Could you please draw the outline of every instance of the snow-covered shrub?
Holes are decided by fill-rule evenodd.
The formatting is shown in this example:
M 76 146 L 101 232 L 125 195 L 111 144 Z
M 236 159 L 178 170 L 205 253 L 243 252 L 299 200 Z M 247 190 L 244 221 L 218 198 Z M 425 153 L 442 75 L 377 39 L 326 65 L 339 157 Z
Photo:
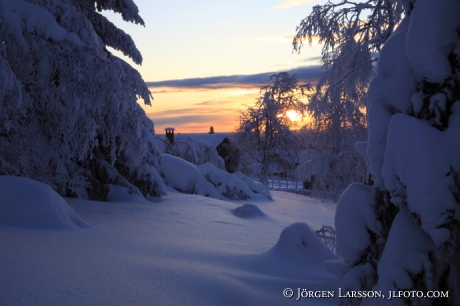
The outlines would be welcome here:
M 213 184 L 221 196 L 233 200 L 244 200 L 249 198 L 254 199 L 256 196 L 250 189 L 247 184 L 240 179 L 236 176 L 218 168 L 209 162 L 204 164 L 196 166 L 206 180 Z
M 112 1 L 54 1 L 38 0 L 27 2 L 23 0 L 6 0 L 1 3 L 0 36 L 3 42 L 0 47 L 0 68 L 2 85 L 0 89 L 0 174 L 5 174 L 29 177 L 49 184 L 62 195 L 88 197 L 92 199 L 106 199 L 110 186 L 116 186 L 123 181 L 123 188 L 137 186 L 144 195 L 158 196 L 163 193 L 162 182 L 155 173 L 158 169 L 158 155 L 153 138 L 153 125 L 136 102 L 141 97 L 146 104 L 150 104 L 150 92 L 137 71 L 124 61 L 112 55 L 105 49 L 108 45 L 123 52 L 140 65 L 142 58 L 130 36 L 113 25 L 98 11 L 111 10 L 121 13 L 124 20 L 144 24 L 132 0 Z M 108 171 L 113 175 L 108 178 L 104 176 Z
M 353 185 L 345 191 L 339 201 L 336 214 L 337 252 L 342 260 L 327 263 L 326 268 L 342 279 L 340 287 L 344 290 L 421 291 L 436 290 L 449 291 L 449 297 L 428 300 L 412 297 L 397 299 L 374 299 L 372 305 L 460 305 L 460 296 L 457 291 L 460 274 L 457 262 L 460 252 L 460 118 L 460 39 L 458 30 L 460 26 L 460 14 L 459 1 L 416 0 L 394 1 L 394 6 L 387 6 L 387 12 L 395 15 L 393 21 L 400 17 L 394 7 L 402 7 L 405 11 L 405 17 L 384 44 L 377 65 L 377 73 L 370 84 L 367 95 L 367 113 L 369 134 L 366 154 L 375 187 Z M 356 298 L 339 299 L 339 305 L 359 305 L 362 301 Z M 370 15 L 378 25 L 386 29 L 392 29 L 374 15 Z M 365 5 L 371 9 L 386 1 L 368 1 Z
M 203 139 L 196 140 L 190 137 L 186 137 L 185 141 L 181 141 L 175 140 L 173 144 L 170 144 L 168 140 L 164 140 L 159 137 L 155 138 L 162 143 L 163 148 L 162 153 L 163 153 L 179 157 L 191 163 L 196 165 L 200 165 L 208 162 L 213 164 L 217 167 L 221 169 L 225 170 L 225 162 L 221 156 L 220 157 L 215 146 L 210 144 L 209 142 Z
M 217 151 L 224 161 L 226 170 L 230 173 L 234 173 L 238 169 L 238 165 L 240 161 L 241 152 L 236 147 L 232 140 L 230 140 L 231 135 L 230 137 L 225 137 L 221 143 L 216 148 Z
M 215 187 L 211 183 L 206 180 L 196 166 L 180 158 L 165 154 L 161 154 L 160 174 L 163 178 L 165 184 L 181 192 L 189 194 L 196 194 L 217 199 L 220 199 L 219 194 Z
M 262 196 L 267 199 L 272 200 L 272 197 L 266 185 L 263 184 L 259 182 L 253 180 L 239 171 L 238 171 L 234 173 L 234 175 L 246 184 L 252 192 L 256 194 L 260 194 Z
M 307 223 L 294 223 L 282 230 L 278 241 L 268 252 L 280 257 L 288 258 L 289 260 L 298 261 L 307 261 L 320 266 L 324 261 L 336 259 L 336 255 L 324 244 Z
M 317 234 L 321 239 L 331 250 L 335 252 L 336 246 L 336 233 L 335 229 L 331 226 L 323 225 L 321 229 L 315 231 Z
M 187 137 L 185 144 L 181 145 L 180 143 L 178 144 L 181 148 L 179 157 L 180 157 L 196 165 L 201 165 L 205 163 L 211 163 L 220 169 L 225 170 L 225 163 L 221 156 L 219 156 L 215 146 L 211 145 L 210 143 L 203 139 L 197 140 Z

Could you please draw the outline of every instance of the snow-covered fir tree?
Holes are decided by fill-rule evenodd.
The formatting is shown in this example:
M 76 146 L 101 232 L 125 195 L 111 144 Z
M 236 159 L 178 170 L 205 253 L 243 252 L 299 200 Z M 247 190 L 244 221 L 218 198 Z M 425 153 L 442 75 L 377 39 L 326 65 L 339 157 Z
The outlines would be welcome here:
M 460 132 L 460 36 L 460 0 L 402 0 L 398 1 L 368 1 L 360 3 L 340 2 L 341 10 L 370 10 L 369 19 L 362 26 L 381 27 L 386 35 L 369 37 L 367 41 L 380 40 L 383 44 L 377 64 L 377 71 L 368 89 L 366 100 L 369 135 L 365 153 L 375 185 L 370 187 L 358 184 L 351 185 L 343 194 L 338 204 L 335 222 L 337 233 L 337 252 L 342 260 L 326 262 L 325 268 L 339 277 L 342 290 L 381 290 L 387 295 L 394 290 L 414 290 L 424 292 L 435 290 L 449 291 L 448 296 L 431 299 L 413 297 L 390 299 L 368 299 L 346 298 L 337 300 L 340 305 L 370 304 L 375 305 L 460 305 L 460 295 L 458 291 L 460 284 L 460 144 L 458 136 Z M 337 18 L 337 14 L 327 14 L 328 5 L 315 7 L 315 12 L 323 12 L 327 18 L 320 25 L 325 32 L 328 24 L 341 24 L 347 29 L 349 18 Z M 341 36 L 339 32 L 333 39 L 338 46 L 337 50 L 348 41 L 369 46 L 366 41 L 359 41 L 360 32 L 356 31 L 350 36 Z M 388 18 L 380 19 L 378 13 L 386 10 Z M 393 23 L 401 18 L 401 10 L 404 14 L 401 23 Z M 377 12 L 378 5 L 385 8 Z
M 49 184 L 62 195 L 86 197 L 92 199 L 110 200 L 121 193 L 127 193 L 148 196 L 159 196 L 164 193 L 161 180 L 157 173 L 159 165 L 159 156 L 155 146 L 153 125 L 136 101 L 140 98 L 150 105 L 150 93 L 139 73 L 124 61 L 112 55 L 105 47 L 109 46 L 121 51 L 139 65 L 142 58 L 131 37 L 118 28 L 101 14 L 101 10 L 112 10 L 121 14 L 125 21 L 144 24 L 137 7 L 132 0 L 99 0 L 95 1 L 77 0 L 2 0 L 0 4 L 0 35 L 3 42 L 0 46 L 0 61 L 2 84 L 0 88 L 0 174 L 29 177 Z

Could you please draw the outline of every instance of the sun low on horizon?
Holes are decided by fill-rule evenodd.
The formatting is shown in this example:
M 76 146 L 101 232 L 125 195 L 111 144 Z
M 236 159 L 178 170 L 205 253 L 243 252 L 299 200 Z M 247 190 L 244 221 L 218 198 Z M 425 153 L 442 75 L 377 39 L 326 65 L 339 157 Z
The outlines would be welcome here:
M 301 116 L 298 111 L 294 110 L 295 109 L 291 109 L 287 111 L 286 114 L 290 121 L 292 121 L 292 122 L 301 120 Z

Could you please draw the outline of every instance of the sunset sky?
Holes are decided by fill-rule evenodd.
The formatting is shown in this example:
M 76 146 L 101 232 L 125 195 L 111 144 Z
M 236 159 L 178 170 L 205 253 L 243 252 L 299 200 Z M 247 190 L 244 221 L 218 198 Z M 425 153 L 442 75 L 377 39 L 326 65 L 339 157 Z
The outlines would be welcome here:
M 146 0 L 135 0 L 147 27 L 123 22 L 120 16 L 112 13 L 104 13 L 109 19 L 126 32 L 131 35 L 143 56 L 143 66 L 136 66 L 117 51 L 112 52 L 135 66 L 149 86 L 154 98 L 152 105 L 143 107 L 147 114 L 155 122 L 156 133 L 163 133 L 165 127 L 174 127 L 178 133 L 200 133 L 209 131 L 209 126 L 214 126 L 216 132 L 232 132 L 238 124 L 239 111 L 245 108 L 244 104 L 252 104 L 259 95 L 260 87 L 268 84 L 268 77 L 275 72 L 286 71 L 297 74 L 301 83 L 314 81 L 320 74 L 319 60 L 321 48 L 317 43 L 310 47 L 306 44 L 300 54 L 292 53 L 292 39 L 296 32 L 296 27 L 311 11 L 312 6 L 325 1 L 297 0 L 267 0 L 263 1 L 247 0 L 222 1 L 208 0 L 172 0 L 168 1 Z

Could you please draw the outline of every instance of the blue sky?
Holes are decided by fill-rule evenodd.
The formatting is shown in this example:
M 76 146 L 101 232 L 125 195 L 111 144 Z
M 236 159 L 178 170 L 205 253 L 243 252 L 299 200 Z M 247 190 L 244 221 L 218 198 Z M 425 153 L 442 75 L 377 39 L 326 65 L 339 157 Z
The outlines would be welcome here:
M 297 0 L 274 0 L 256 1 L 174 0 L 166 1 L 134 0 L 147 27 L 126 23 L 119 16 L 111 13 L 104 13 L 108 18 L 132 37 L 143 56 L 142 66 L 136 66 L 153 93 L 154 99 L 151 107 L 143 107 L 149 116 L 154 121 L 157 133 L 161 133 L 166 126 L 173 126 L 180 132 L 206 132 L 212 124 L 217 131 L 231 132 L 237 124 L 239 111 L 245 108 L 242 104 L 252 104 L 258 96 L 258 90 L 273 72 L 290 71 L 297 74 L 300 80 L 313 80 L 321 71 L 316 67 L 306 67 L 319 65 L 321 45 L 315 44 L 311 48 L 306 45 L 300 54 L 292 53 L 292 39 L 296 32 L 296 27 L 311 11 L 312 6 L 325 1 Z M 113 52 L 118 56 L 123 57 L 117 52 Z

